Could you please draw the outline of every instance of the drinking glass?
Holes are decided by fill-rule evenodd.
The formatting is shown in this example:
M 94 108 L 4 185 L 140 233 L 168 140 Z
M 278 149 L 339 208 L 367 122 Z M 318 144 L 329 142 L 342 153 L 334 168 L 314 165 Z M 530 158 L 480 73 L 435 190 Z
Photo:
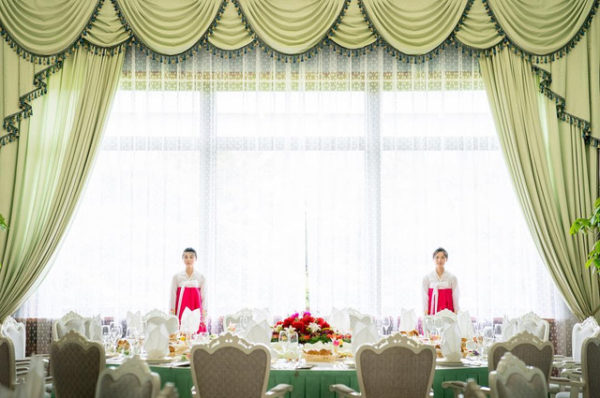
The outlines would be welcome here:
M 382 331 L 382 335 L 385 335 L 383 336 L 390 334 L 391 321 L 390 317 L 387 317 L 387 316 L 383 318 L 381 323 Z
M 129 352 L 130 356 L 134 356 L 134 355 L 138 354 L 137 349 L 137 339 L 138 333 L 136 328 L 132 327 L 131 327 L 127 329 L 126 338 L 128 342 L 130 347 Z
M 284 330 L 279 331 L 279 335 L 278 339 L 280 344 L 280 348 L 283 354 L 286 354 L 288 347 L 289 338 L 288 333 Z
M 108 351 L 112 350 L 112 347 L 110 347 L 111 334 L 110 327 L 109 325 L 102 325 L 102 333 L 101 331 L 103 343 L 106 351 Z
M 292 354 L 291 359 L 296 362 L 299 358 L 298 352 L 299 354 L 298 333 L 295 331 L 290 331 L 288 334 L 288 349 Z
M 113 322 L 111 322 L 110 327 L 110 331 L 111 341 L 114 347 L 115 345 L 116 347 L 117 342 L 122 336 L 122 327 L 119 323 Z

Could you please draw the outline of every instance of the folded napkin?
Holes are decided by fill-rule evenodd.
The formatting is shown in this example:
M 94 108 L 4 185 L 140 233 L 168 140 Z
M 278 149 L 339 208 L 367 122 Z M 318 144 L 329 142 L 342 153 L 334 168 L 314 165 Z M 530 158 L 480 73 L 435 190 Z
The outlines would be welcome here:
M 181 320 L 180 330 L 184 333 L 188 333 L 192 334 L 197 332 L 201 321 L 201 313 L 199 308 L 195 310 L 191 311 L 190 309 L 186 307 L 182 315 Z
M 352 335 L 352 349 L 354 350 L 354 354 L 357 352 L 361 345 L 376 343 L 379 339 L 379 335 L 376 327 L 373 323 L 367 324 L 360 322 L 355 324 L 355 328 Z
M 269 345 L 271 338 L 272 333 L 269 325 L 266 320 L 262 320 L 258 322 L 250 320 L 247 327 L 243 334 L 244 338 L 248 341 L 254 343 L 258 343 L 262 344 Z
M 457 317 L 457 321 L 460 332 L 460 336 L 464 338 L 471 339 L 475 335 L 473 326 L 470 315 L 468 311 L 459 311 Z
M 145 333 L 147 336 L 149 331 L 152 326 L 165 325 L 168 334 L 172 334 L 177 333 L 179 329 L 179 325 L 178 318 L 174 315 L 170 315 L 166 317 L 158 316 L 147 318 L 146 325 Z
M 144 330 L 142 316 L 140 311 L 136 311 L 135 313 L 128 311 L 127 312 L 126 318 L 127 326 L 128 328 L 137 330 L 139 332 L 137 333 L 142 333 Z
M 399 331 L 408 331 L 413 330 L 417 328 L 417 317 L 414 309 L 408 310 L 401 308 L 401 317 L 400 322 Z
M 456 321 L 447 325 L 444 329 L 441 334 L 441 344 L 440 344 L 442 353 L 446 360 L 451 362 L 458 361 L 462 358 L 461 349 L 461 339 L 460 330 Z
M 151 323 L 147 328 L 146 335 L 146 339 L 144 343 L 144 348 L 147 354 L 147 359 L 163 359 L 169 352 L 169 332 L 166 323 L 157 324 Z
M 25 327 L 23 323 L 12 322 L 2 326 L 2 333 L 11 339 L 14 346 L 15 358 L 16 360 L 25 359 L 26 338 L 26 334 Z
M 453 322 L 457 321 L 457 315 L 453 312 L 447 309 L 443 309 L 435 314 L 434 318 L 443 320 L 446 323 Z
M 350 322 L 350 330 L 352 334 L 358 332 L 362 327 L 371 325 L 375 327 L 372 317 L 370 315 L 360 314 L 354 314 L 349 314 Z
M 519 323 L 517 319 L 510 319 L 506 317 L 505 317 L 503 321 L 502 328 L 502 340 L 505 341 L 509 340 L 511 338 L 519 332 L 518 323 Z
M 102 321 L 99 314 L 95 317 L 87 318 L 84 323 L 86 331 L 86 337 L 90 340 L 100 342 L 102 342 Z
M 258 323 L 262 321 L 267 321 L 265 322 L 270 323 L 272 320 L 269 309 L 267 308 L 256 308 L 252 309 L 252 320 L 253 320 Z
M 336 330 L 344 334 L 350 332 L 350 324 L 349 315 L 347 311 L 337 309 L 334 307 L 328 319 L 329 324 Z

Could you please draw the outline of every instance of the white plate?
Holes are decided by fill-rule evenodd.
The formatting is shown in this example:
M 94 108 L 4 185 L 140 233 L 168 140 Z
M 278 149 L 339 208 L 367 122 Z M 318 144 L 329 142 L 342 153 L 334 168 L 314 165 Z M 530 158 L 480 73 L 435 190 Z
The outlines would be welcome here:
M 165 357 L 166 358 L 152 359 L 145 359 L 146 362 L 151 365 L 154 364 L 162 364 L 169 363 L 173 361 L 173 358 Z
M 444 358 L 440 358 L 442 359 L 437 359 L 436 364 L 437 365 L 448 367 L 461 367 L 466 365 L 461 361 L 463 360 L 455 361 L 449 361 Z

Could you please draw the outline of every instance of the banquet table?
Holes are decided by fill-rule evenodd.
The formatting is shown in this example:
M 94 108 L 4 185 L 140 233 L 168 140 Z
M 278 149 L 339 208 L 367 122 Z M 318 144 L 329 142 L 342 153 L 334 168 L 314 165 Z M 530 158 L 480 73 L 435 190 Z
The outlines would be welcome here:
M 311 369 L 271 369 L 268 384 L 269 388 L 281 383 L 291 384 L 294 388 L 292 393 L 288 394 L 288 398 L 335 398 L 334 394 L 329 391 L 329 385 L 338 383 L 345 384 L 359 391 L 356 369 L 342 369 L 317 366 Z M 488 370 L 486 366 L 442 367 L 438 366 L 435 372 L 433 384 L 434 396 L 438 398 L 453 398 L 452 390 L 443 390 L 442 385 L 443 381 L 473 379 L 480 385 L 488 386 Z M 170 381 L 175 384 L 181 398 L 191 397 L 190 391 L 193 384 L 190 367 L 168 366 L 150 366 L 151 370 L 159 374 L 161 378 L 161 386 Z

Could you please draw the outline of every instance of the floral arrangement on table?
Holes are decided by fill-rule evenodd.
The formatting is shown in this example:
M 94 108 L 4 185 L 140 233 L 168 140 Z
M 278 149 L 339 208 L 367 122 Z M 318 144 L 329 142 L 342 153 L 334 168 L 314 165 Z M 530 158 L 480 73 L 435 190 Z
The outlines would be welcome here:
M 278 342 L 280 332 L 284 330 L 288 332 L 293 331 L 297 332 L 298 336 L 298 342 L 301 344 L 314 344 L 319 342 L 324 343 L 332 342 L 336 346 L 345 342 L 349 343 L 352 335 L 348 334 L 343 335 L 335 332 L 333 328 L 322 318 L 312 316 L 310 312 L 303 312 L 302 314 L 298 313 L 294 313 L 283 320 L 276 323 L 273 327 L 271 342 Z

